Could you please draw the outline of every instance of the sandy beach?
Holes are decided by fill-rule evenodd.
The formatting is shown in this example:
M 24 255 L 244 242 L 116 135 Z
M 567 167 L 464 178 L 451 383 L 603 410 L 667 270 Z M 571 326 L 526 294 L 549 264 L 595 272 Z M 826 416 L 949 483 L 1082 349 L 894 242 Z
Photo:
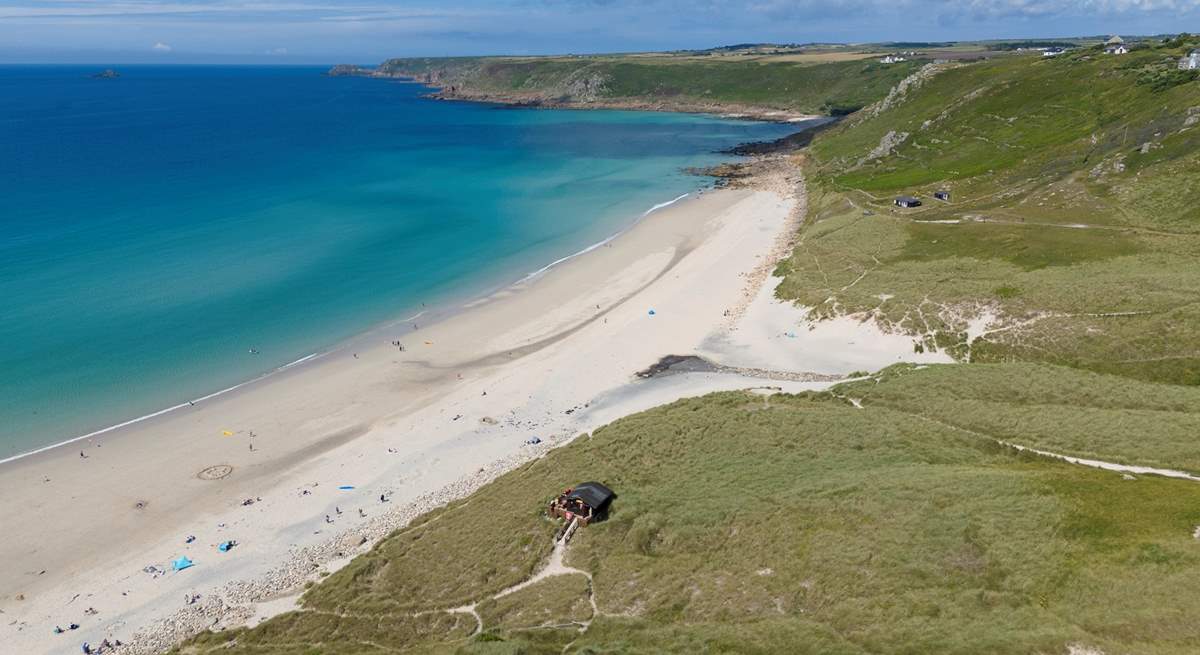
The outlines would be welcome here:
M 0 547 L 0 605 L 5 651 L 25 653 L 76 652 L 82 643 L 118 638 L 129 645 L 120 652 L 155 652 L 202 627 L 233 625 L 289 609 L 301 584 L 351 557 L 420 513 L 465 493 L 557 444 L 627 414 L 685 397 L 721 390 L 761 386 L 786 391 L 823 388 L 850 371 L 879 368 L 899 360 L 948 361 L 938 354 L 913 355 L 911 341 L 850 319 L 808 328 L 803 309 L 774 301 L 769 273 L 803 211 L 802 181 L 778 171 L 755 188 L 706 191 L 654 212 L 615 240 L 431 323 L 402 323 L 371 333 L 336 350 L 227 394 L 80 442 L 0 465 L 0 521 L 8 532 Z M 671 355 L 695 355 L 739 370 L 678 373 L 640 380 L 636 373 Z M 174 573 L 171 560 L 189 557 L 195 566 Z M 753 369 L 772 369 L 788 373 L 768 380 Z M 81 627 L 56 636 L 52 629 L 74 623 Z M 238 544 L 226 553 L 216 546 L 231 539 Z

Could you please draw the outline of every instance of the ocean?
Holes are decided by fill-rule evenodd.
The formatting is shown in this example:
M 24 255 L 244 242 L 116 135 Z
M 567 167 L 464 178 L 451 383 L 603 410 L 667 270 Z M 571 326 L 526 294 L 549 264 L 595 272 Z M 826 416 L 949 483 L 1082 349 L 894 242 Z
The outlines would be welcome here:
M 117 79 L 92 78 L 99 67 L 0 66 L 0 460 L 227 388 L 429 306 L 461 301 L 508 284 L 624 229 L 652 207 L 710 183 L 681 169 L 731 159 L 716 152 L 742 142 L 777 138 L 797 129 L 792 126 L 652 112 L 517 109 L 424 99 L 419 85 L 374 79 L 325 77 L 318 67 L 123 66 Z

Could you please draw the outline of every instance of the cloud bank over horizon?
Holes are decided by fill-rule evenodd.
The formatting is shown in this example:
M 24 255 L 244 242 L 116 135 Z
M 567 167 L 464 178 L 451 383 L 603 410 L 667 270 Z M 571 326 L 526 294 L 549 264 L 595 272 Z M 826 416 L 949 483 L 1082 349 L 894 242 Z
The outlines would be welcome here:
M 1110 33 L 1145 34 L 1200 30 L 1200 0 L 469 0 L 4 0 L 0 0 L 0 61 L 171 61 L 254 61 L 267 58 L 322 63 L 341 61 L 369 63 L 391 56 L 424 55 L 525 54 L 605 52 L 699 48 L 744 42 L 841 42 L 955 40 L 989 38 L 1043 38 Z

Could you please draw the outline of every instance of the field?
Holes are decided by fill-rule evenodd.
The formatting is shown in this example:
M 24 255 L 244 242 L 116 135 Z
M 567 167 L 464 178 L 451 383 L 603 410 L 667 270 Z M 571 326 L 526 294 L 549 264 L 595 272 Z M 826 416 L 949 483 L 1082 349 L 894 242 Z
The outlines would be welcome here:
M 1200 468 L 1200 453 L 1190 436 L 1200 427 L 1200 389 L 1179 388 L 1164 396 L 1153 384 L 1127 385 L 1119 378 L 1042 365 L 970 365 L 970 378 L 956 377 L 960 367 L 897 368 L 826 393 L 787 397 L 729 393 L 687 400 L 618 421 L 401 530 L 306 593 L 303 610 L 278 617 L 255 629 L 203 635 L 179 653 L 327 654 L 392 652 L 467 653 L 809 652 L 814 653 L 1062 653 L 1072 643 L 1108 652 L 1189 653 L 1200 647 L 1200 631 L 1193 619 L 1200 610 L 1200 552 L 1191 533 L 1200 522 L 1200 484 L 1107 472 L 1016 453 L 995 442 L 1028 432 L 1027 443 L 1084 454 L 1115 455 L 1134 463 L 1181 462 Z M 567 551 L 567 563 L 592 574 L 555 576 L 496 602 L 486 598 L 530 574 L 549 553 L 554 526 L 540 514 L 545 501 L 564 485 L 587 479 L 605 480 L 618 494 L 609 520 L 580 531 Z M 1087 441 L 1086 425 L 1109 425 L 1113 445 Z M 444 611 L 478 601 L 482 629 L 469 614 Z M 1121 440 L 1120 429 L 1131 426 L 1158 441 Z M 1063 420 L 1078 425 L 1069 435 L 1057 434 Z

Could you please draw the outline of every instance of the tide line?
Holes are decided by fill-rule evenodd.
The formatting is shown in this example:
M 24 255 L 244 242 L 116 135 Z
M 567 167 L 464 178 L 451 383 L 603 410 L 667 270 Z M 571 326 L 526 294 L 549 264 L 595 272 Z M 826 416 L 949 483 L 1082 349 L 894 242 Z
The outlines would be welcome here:
M 525 276 L 517 284 L 526 282 L 543 274 L 558 265 L 602 247 L 611 242 L 626 232 L 629 227 L 610 236 L 579 251 L 556 260 Z M 641 219 L 654 212 L 674 204 L 691 195 L 689 191 L 669 201 L 656 204 L 641 214 Z
M 98 436 L 154 418 L 158 417 L 179 409 L 192 406 L 236 390 L 293 367 L 321 356 L 325 353 L 313 353 L 273 369 L 254 378 L 212 393 L 187 401 L 132 419 L 69 439 L 0 460 L 1 465 L 80 441 Z

